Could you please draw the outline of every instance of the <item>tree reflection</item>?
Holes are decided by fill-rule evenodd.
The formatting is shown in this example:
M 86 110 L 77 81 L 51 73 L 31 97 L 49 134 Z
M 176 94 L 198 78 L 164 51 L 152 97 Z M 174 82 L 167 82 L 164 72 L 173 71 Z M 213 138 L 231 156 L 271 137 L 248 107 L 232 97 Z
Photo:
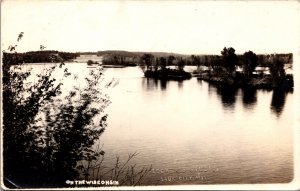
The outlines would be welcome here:
M 210 83 L 208 83 L 208 95 L 210 96 L 216 92 L 216 86 L 215 86 Z M 202 80 L 198 80 L 198 83 L 202 84 Z
M 271 110 L 277 117 L 281 117 L 280 116 L 283 110 L 285 104 L 286 98 L 286 96 L 287 92 L 283 90 L 278 89 L 274 89 L 273 91 L 271 103 Z
M 155 90 L 159 90 L 157 89 L 161 88 L 159 89 L 163 91 L 166 90 L 168 82 L 167 80 L 162 80 L 150 78 L 143 78 L 142 83 L 143 88 L 144 88 L 148 91 Z
M 157 81 L 156 79 L 144 78 L 142 80 L 143 89 L 144 87 L 147 91 L 152 90 L 156 90 L 157 88 Z
M 178 81 L 178 88 L 181 89 L 182 89 L 183 85 L 183 81 Z
M 232 86 L 220 85 L 216 85 L 217 93 L 221 99 L 222 104 L 224 108 L 233 109 L 236 102 L 236 97 L 238 90 L 236 87 Z
M 254 88 L 246 87 L 242 89 L 242 98 L 243 104 L 245 108 L 252 108 L 256 105 L 257 101 L 257 90 Z
M 237 92 L 237 88 L 228 86 L 222 86 L 217 89 L 218 94 L 222 96 L 221 97 L 222 103 L 224 107 L 233 109 L 234 105 L 235 105 Z
M 160 82 L 160 86 L 161 90 L 166 90 L 167 86 L 167 80 L 159 80 Z

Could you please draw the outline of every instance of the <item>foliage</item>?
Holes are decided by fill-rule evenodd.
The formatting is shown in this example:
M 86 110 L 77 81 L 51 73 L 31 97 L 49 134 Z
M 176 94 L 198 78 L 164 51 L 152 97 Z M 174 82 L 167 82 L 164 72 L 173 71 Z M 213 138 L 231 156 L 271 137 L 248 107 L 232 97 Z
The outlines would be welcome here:
M 254 52 L 250 51 L 246 52 L 242 55 L 236 56 L 234 48 L 224 48 L 221 52 L 222 56 L 205 56 L 205 64 L 209 66 L 208 70 L 201 71 L 201 70 L 194 71 L 195 74 L 197 74 L 199 79 L 207 80 L 221 84 L 231 85 L 240 86 L 238 87 L 246 86 L 258 88 L 270 89 L 275 88 L 279 88 L 289 90 L 293 88 L 294 84 L 292 75 L 286 75 L 284 67 L 285 63 L 289 63 L 292 59 L 292 54 L 283 54 L 261 55 L 257 56 Z M 271 75 L 266 73 L 262 69 L 259 74 L 254 75 L 253 73 L 258 65 L 263 66 L 267 63 Z M 194 63 L 199 63 L 196 56 L 192 55 L 191 57 Z M 243 69 L 243 73 L 235 69 L 237 65 Z
M 182 58 L 178 61 L 177 66 L 177 67 L 179 71 L 183 71 L 185 64 L 185 62 Z
M 173 65 L 174 60 L 176 60 L 176 59 L 173 55 L 169 55 L 167 59 L 167 65 L 170 65 L 168 66 Z
M 64 185 L 65 179 L 75 179 L 79 175 L 76 169 L 77 162 L 81 160 L 96 160 L 99 153 L 92 150 L 91 147 L 103 132 L 106 126 L 107 115 L 104 114 L 104 109 L 109 103 L 108 97 L 99 89 L 102 75 L 102 69 L 96 71 L 91 71 L 90 75 L 86 78 L 86 86 L 82 89 L 76 87 L 63 98 L 61 94 L 62 81 L 70 76 L 71 74 L 63 63 L 54 65 L 46 69 L 42 73 L 35 76 L 38 79 L 36 83 L 32 83 L 28 78 L 32 75 L 30 71 L 23 72 L 21 64 L 13 65 L 17 63 L 7 58 L 3 58 L 3 65 L 2 69 L 3 75 L 3 140 L 4 172 L 5 182 L 9 187 L 9 182 L 13 182 L 18 187 L 26 187 L 34 185 L 38 187 L 43 186 L 49 187 L 53 186 Z M 53 73 L 61 69 L 63 73 L 62 79 L 59 81 L 52 76 Z M 23 33 L 18 37 L 18 41 L 22 38 Z M 17 52 L 9 52 L 16 56 Z M 15 51 L 15 49 L 10 49 L 10 51 Z
M 229 48 L 224 47 L 224 48 L 221 52 L 221 53 L 223 57 L 224 66 L 229 72 L 233 72 L 234 71 L 238 60 L 236 55 L 235 53 L 235 49 L 231 47 Z
M 167 61 L 165 57 L 160 57 L 159 60 L 159 65 L 161 70 L 165 70 L 167 65 Z
M 75 53 L 63 52 L 55 51 L 43 50 L 45 47 L 41 45 L 40 49 L 42 50 L 38 51 L 32 51 L 23 53 L 19 53 L 15 52 L 15 53 L 8 52 L 4 52 L 3 55 L 3 63 L 5 63 L 10 62 L 11 64 L 30 63 L 42 63 L 55 62 L 59 62 L 74 59 L 79 55 Z M 15 50 L 15 48 L 12 49 Z M 15 46 L 10 46 L 13 47 Z
M 194 66 L 195 64 L 199 69 L 200 65 L 200 56 L 191 55 L 191 59 Z
M 80 163 L 77 167 L 82 173 L 82 177 L 86 180 L 101 180 L 99 181 L 106 180 L 117 180 L 120 185 L 131 185 L 133 186 L 140 185 L 147 174 L 152 170 L 152 166 L 146 167 L 141 167 L 131 163 L 131 160 L 139 154 L 136 152 L 132 154 L 129 154 L 127 159 L 122 162 L 120 157 L 116 155 L 116 159 L 114 165 L 109 167 L 104 164 L 105 155 L 100 155 L 100 157 L 97 157 L 97 160 L 88 160 Z M 102 152 L 102 148 L 98 144 L 96 152 L 100 153 Z
M 97 61 L 88 60 L 87 63 L 88 65 L 99 64 Z
M 284 63 L 282 59 L 277 57 L 276 56 L 273 60 L 273 62 L 269 67 L 272 78 L 272 86 L 275 88 L 279 87 L 284 81 L 286 76 L 284 68 Z
M 163 70 L 154 71 L 152 70 L 148 70 L 144 72 L 145 77 L 150 78 L 165 79 L 163 80 L 170 79 L 179 80 L 190 79 L 192 77 L 190 73 L 183 70 L 173 69 L 167 68 Z
M 143 57 L 142 55 L 141 59 L 144 63 L 146 65 L 146 69 L 149 70 L 153 62 L 154 58 L 155 57 L 151 54 L 143 54 Z
M 243 68 L 244 75 L 249 79 L 251 76 L 256 67 L 257 67 L 258 63 L 258 58 L 256 54 L 251 51 L 247 51 L 249 52 L 245 52 L 243 56 L 244 57 L 244 61 L 242 66 Z

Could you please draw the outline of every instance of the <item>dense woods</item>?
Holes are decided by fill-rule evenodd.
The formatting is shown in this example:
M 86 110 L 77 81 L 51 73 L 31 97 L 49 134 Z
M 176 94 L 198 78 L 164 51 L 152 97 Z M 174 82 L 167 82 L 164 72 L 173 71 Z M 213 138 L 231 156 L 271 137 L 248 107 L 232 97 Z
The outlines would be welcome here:
M 4 52 L 3 55 L 3 63 L 5 64 L 9 62 L 9 63 L 13 65 L 23 63 L 41 63 L 58 62 L 71 60 L 76 58 L 80 54 L 76 53 L 64 52 L 45 50 L 40 50 L 42 51 L 31 51 L 23 53 L 18 53 Z

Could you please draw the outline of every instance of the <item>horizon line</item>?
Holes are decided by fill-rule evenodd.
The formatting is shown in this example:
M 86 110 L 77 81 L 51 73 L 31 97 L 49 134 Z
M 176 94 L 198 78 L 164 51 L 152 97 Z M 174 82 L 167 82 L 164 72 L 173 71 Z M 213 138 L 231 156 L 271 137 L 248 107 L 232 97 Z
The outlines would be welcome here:
M 110 49 L 94 51 L 74 51 L 58 50 L 48 49 L 50 50 L 45 49 L 43 50 L 36 50 L 20 51 L 16 51 L 16 53 L 25 53 L 29 52 L 48 51 L 56 51 L 60 52 L 77 53 L 95 53 L 109 51 L 115 52 L 119 52 L 138 53 L 158 53 L 171 54 L 186 55 L 184 56 L 193 55 L 221 55 L 221 53 L 222 49 L 218 54 L 214 53 L 181 53 L 175 52 L 169 51 L 171 52 L 165 51 L 145 51 L 143 50 L 139 51 L 121 50 L 116 50 Z M 295 54 L 292 52 L 270 52 L 258 53 L 254 51 L 249 49 L 249 50 L 244 52 L 252 51 L 254 53 L 258 55 L 264 55 L 281 54 Z M 1 52 L 6 53 L 12 53 L 10 52 L 6 52 L 5 50 L 1 50 Z M 237 55 L 243 55 L 243 53 L 234 53 Z M 231 47 L 229 46 L 230 47 L 225 47 L 227 48 Z M 234 48 L 233 46 L 232 48 Z

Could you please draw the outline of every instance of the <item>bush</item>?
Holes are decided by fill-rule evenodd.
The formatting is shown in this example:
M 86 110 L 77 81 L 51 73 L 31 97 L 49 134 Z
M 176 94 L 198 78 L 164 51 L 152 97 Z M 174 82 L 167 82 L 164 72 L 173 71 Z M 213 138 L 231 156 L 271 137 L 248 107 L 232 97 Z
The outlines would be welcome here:
M 4 182 L 7 187 L 48 187 L 65 186 L 65 179 L 76 179 L 79 175 L 76 167 L 79 161 L 86 160 L 96 160 L 97 156 L 105 154 L 103 151 L 93 151 L 91 148 L 103 132 L 106 126 L 107 115 L 105 115 L 104 110 L 110 102 L 108 97 L 101 92 L 100 85 L 102 74 L 102 68 L 96 71 L 92 71 L 86 79 L 87 85 L 83 90 L 76 87 L 65 96 L 63 98 L 61 94 L 62 81 L 71 75 L 63 63 L 57 64 L 36 75 L 37 83 L 32 84 L 28 78 L 32 75 L 30 71 L 23 72 L 20 64 L 13 66 L 10 59 L 3 60 L 2 70 L 3 74 L 3 144 Z M 55 70 L 63 70 L 62 80 L 58 82 L 52 75 Z M 8 51 L 15 53 L 13 48 Z

